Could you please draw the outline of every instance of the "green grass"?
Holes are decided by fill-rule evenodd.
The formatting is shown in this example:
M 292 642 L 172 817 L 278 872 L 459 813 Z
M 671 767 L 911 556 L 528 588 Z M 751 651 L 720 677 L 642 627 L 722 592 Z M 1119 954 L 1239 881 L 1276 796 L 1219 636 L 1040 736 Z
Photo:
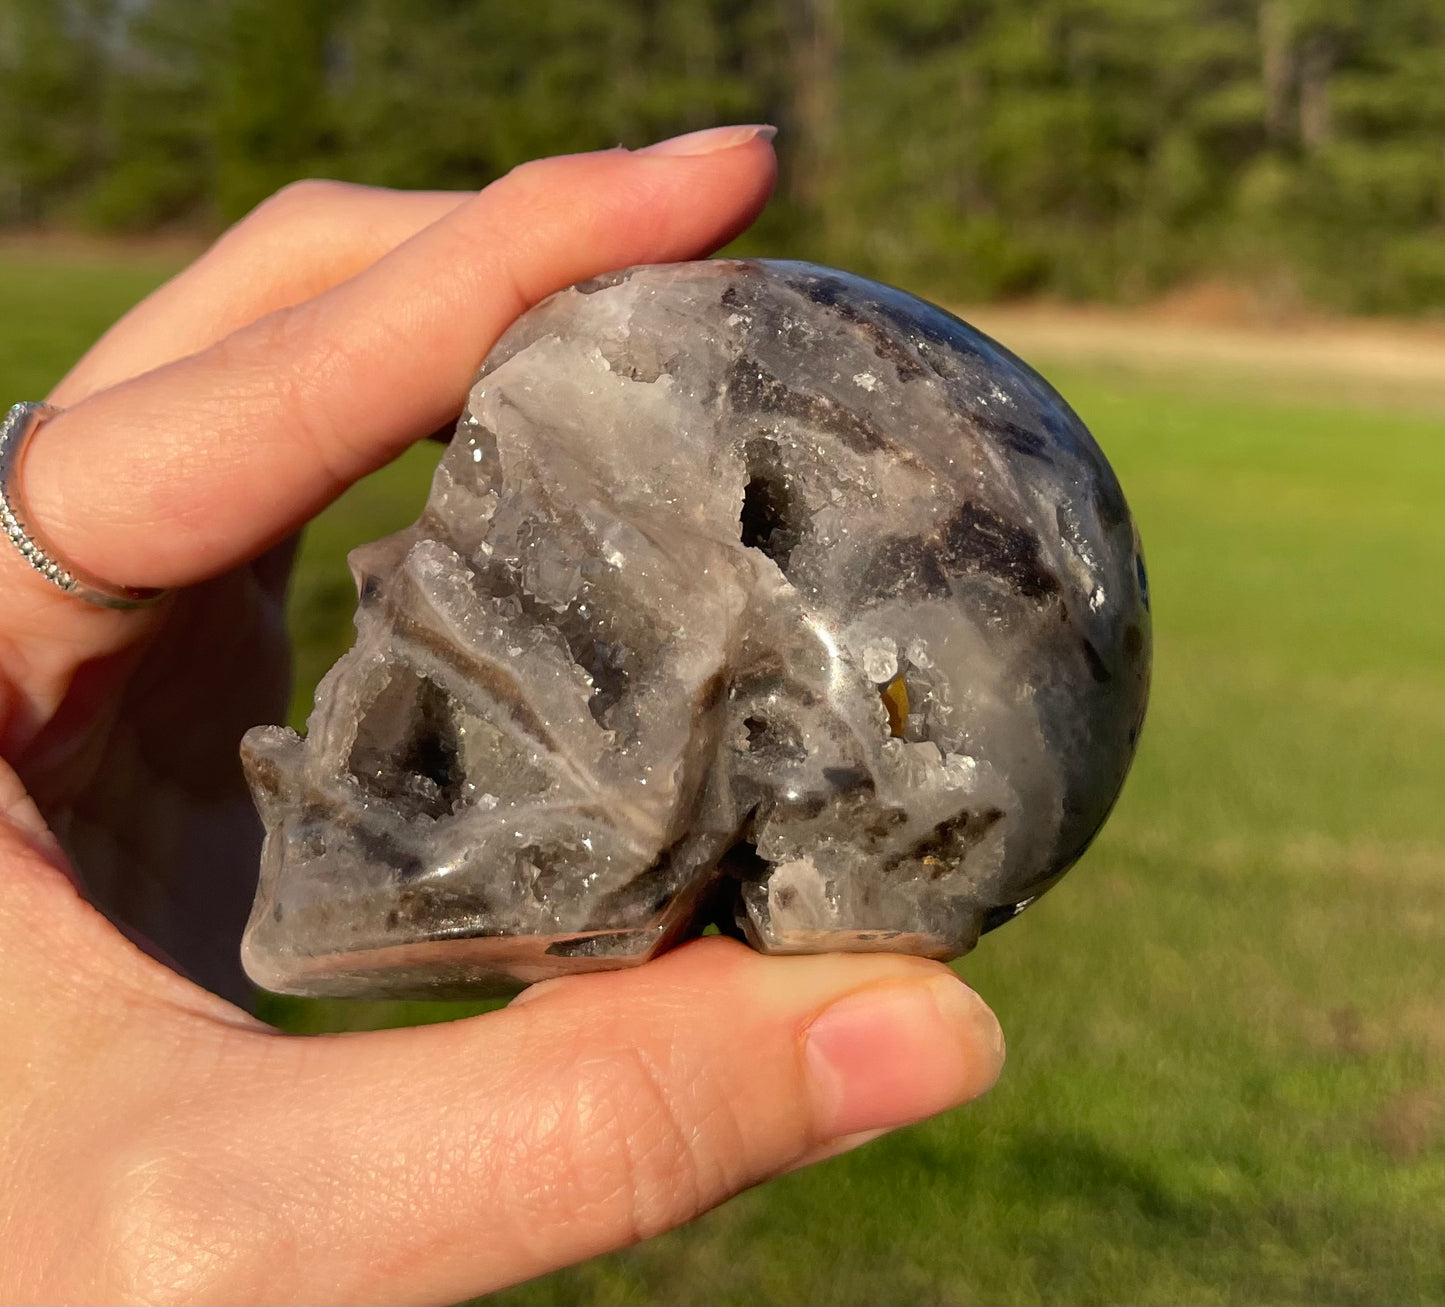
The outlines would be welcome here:
M 746 1195 L 683 1231 L 497 1296 L 505 1303 L 1085 1302 L 1438 1301 L 1445 1297 L 1445 522 L 1445 423 L 1424 413 L 1370 410 L 1323 382 L 1313 407 L 1219 386 L 1050 369 L 1114 460 L 1142 525 L 1156 595 L 1156 690 L 1141 755 L 1117 813 L 1083 864 L 1024 918 L 988 938 L 960 969 L 997 1007 L 1010 1039 L 1010 1066 L 986 1101 Z M 143 271 L 0 266 L 0 393 L 33 396 L 147 280 Z M 304 685 L 344 646 L 352 598 L 341 559 L 348 546 L 410 518 L 425 492 L 425 450 L 351 493 L 318 522 L 302 555 L 294 603 Z M 287 1011 L 296 1025 L 336 1023 L 335 1008 Z

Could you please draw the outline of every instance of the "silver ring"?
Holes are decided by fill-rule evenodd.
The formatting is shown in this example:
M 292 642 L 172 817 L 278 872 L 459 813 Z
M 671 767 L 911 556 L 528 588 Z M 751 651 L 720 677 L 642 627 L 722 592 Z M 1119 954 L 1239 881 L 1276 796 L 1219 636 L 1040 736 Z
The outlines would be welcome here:
M 23 402 L 14 405 L 0 424 L 0 530 L 31 567 L 64 592 L 93 605 L 114 609 L 135 609 L 153 604 L 170 591 L 159 589 L 142 589 L 113 585 L 57 559 L 43 544 L 24 513 L 19 488 L 21 463 L 28 440 L 42 423 L 61 411 L 45 403 Z

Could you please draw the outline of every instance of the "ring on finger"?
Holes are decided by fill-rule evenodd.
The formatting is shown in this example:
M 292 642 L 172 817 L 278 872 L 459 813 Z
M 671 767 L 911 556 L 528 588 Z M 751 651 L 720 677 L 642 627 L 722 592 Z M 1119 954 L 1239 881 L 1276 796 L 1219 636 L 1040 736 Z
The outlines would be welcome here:
M 15 404 L 0 424 L 0 531 L 34 570 L 64 592 L 91 605 L 113 609 L 135 609 L 153 604 L 170 592 L 162 589 L 142 589 L 111 584 L 61 559 L 56 551 L 41 540 L 24 508 L 20 490 L 22 460 L 29 440 L 43 423 L 61 411 L 45 403 L 25 402 Z

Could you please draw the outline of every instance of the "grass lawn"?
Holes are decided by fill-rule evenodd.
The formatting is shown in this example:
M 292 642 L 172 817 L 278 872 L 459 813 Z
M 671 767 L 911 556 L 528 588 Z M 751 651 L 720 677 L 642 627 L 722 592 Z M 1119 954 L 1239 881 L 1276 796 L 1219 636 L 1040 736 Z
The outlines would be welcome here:
M 1116 369 L 1049 368 L 1113 459 L 1142 526 L 1156 602 L 1156 690 L 1141 754 L 1118 811 L 1085 861 L 1037 907 L 986 940 L 959 968 L 998 1010 L 1010 1040 L 1009 1068 L 985 1102 L 747 1194 L 685 1230 L 497 1296 L 505 1303 L 1437 1302 L 1445 1297 L 1445 579 L 1445 420 L 1424 411 L 1373 410 L 1324 378 L 1311 403 L 1284 403 L 1231 382 L 1143 380 Z M 36 398 L 98 330 L 162 274 L 157 267 L 0 261 L 0 397 Z M 315 678 L 346 644 L 352 596 L 342 561 L 346 548 L 412 518 L 425 492 L 429 454 L 419 450 L 340 500 L 309 534 L 294 590 L 301 719 Z M 397 1016 L 395 1010 L 294 1005 L 271 1012 L 299 1029 Z

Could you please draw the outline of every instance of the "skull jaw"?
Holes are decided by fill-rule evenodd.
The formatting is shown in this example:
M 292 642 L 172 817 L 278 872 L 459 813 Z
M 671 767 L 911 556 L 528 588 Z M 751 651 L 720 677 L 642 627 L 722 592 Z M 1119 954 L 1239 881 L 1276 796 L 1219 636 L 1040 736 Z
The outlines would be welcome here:
M 803 955 L 827 952 L 864 953 L 891 952 L 948 961 L 962 954 L 956 945 L 936 935 L 900 929 L 792 929 L 780 931 L 770 926 L 760 926 L 750 915 L 746 920 L 745 932 L 748 943 L 759 952 L 772 955 Z
M 967 899 L 946 891 L 925 895 L 880 894 L 863 904 L 852 897 L 838 902 L 828 891 L 828 882 L 807 858 L 777 866 L 765 880 L 744 883 L 736 920 L 750 946 L 765 954 L 785 955 L 824 952 L 899 952 L 947 961 L 971 952 L 981 932 L 985 911 L 967 906 Z
M 642 921 L 607 927 L 532 933 L 489 928 L 477 912 L 460 907 L 465 890 L 448 899 L 448 890 L 420 880 L 404 891 L 389 868 L 382 869 L 384 879 L 368 892 L 350 899 L 297 901 L 295 892 L 313 882 L 327 859 L 307 857 L 303 840 L 283 822 L 268 835 L 262 859 L 263 884 L 242 941 L 242 962 L 247 975 L 260 987 L 273 992 L 304 997 L 352 997 L 398 999 L 460 999 L 508 995 L 538 981 L 572 974 L 634 966 L 675 945 L 687 932 L 696 912 L 696 894 L 676 894 Z M 399 919 L 394 906 L 409 892 L 423 905 L 411 919 Z
M 673 900 L 647 926 L 541 934 L 465 934 L 318 952 L 297 948 L 297 940 L 316 940 L 304 915 L 283 931 L 273 917 L 273 901 L 264 895 L 247 929 L 242 952 L 246 972 L 259 985 L 274 992 L 305 997 L 351 997 L 436 1000 L 507 996 L 535 982 L 567 975 L 632 967 L 650 960 L 696 932 L 697 896 Z M 948 961 L 971 951 L 981 930 L 983 913 L 959 925 L 956 904 L 939 904 L 940 913 L 954 918 L 947 930 L 918 930 L 916 905 L 878 905 L 867 924 L 859 924 L 857 911 L 825 913 L 779 909 L 766 884 L 744 884 L 736 924 L 750 945 L 766 955 L 795 955 L 825 952 L 898 952 Z
M 242 963 L 251 980 L 269 991 L 306 997 L 463 998 L 511 993 L 530 983 L 564 975 L 637 965 L 694 933 L 727 832 L 704 829 L 664 852 L 605 841 L 605 827 L 594 829 L 599 844 L 631 869 L 623 891 L 572 886 L 553 903 L 541 879 L 530 891 L 486 857 L 484 843 L 473 848 L 480 856 L 460 866 L 448 860 L 458 840 L 438 838 L 441 827 L 424 819 L 404 820 L 345 781 L 317 773 L 305 740 L 282 728 L 258 728 L 246 738 L 242 759 L 267 826 L 257 896 L 242 941 Z
M 287 951 L 268 938 L 265 930 L 248 932 L 242 952 L 246 972 L 258 985 L 273 992 L 304 997 L 430 1000 L 460 1000 L 510 996 L 530 984 L 559 976 L 638 966 L 670 945 L 671 932 L 661 925 L 648 930 L 620 930 L 549 936 L 475 936 L 444 940 L 426 940 L 323 955 Z

